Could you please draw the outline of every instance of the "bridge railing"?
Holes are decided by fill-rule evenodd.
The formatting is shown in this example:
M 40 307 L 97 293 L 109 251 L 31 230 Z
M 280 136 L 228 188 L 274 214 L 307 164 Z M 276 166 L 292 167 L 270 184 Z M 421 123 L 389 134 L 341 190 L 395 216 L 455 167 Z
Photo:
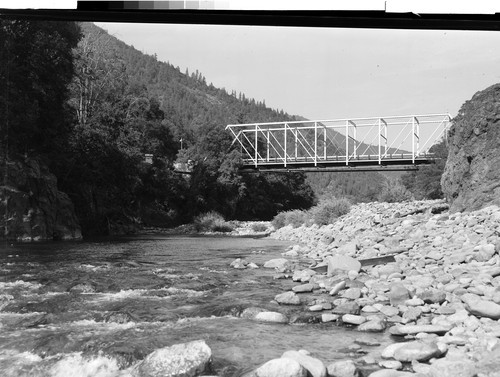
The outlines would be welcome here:
M 451 122 L 450 114 L 425 114 L 421 115 L 322 120 L 257 123 L 228 125 L 226 129 L 233 135 L 233 143 L 239 147 L 244 157 L 245 164 L 256 167 L 274 164 L 282 164 L 285 168 L 289 164 L 303 164 L 316 165 L 342 161 L 346 166 L 354 162 L 375 161 L 379 164 L 383 164 L 390 160 L 401 160 L 402 162 L 415 164 L 415 160 L 429 157 L 429 149 L 446 135 Z

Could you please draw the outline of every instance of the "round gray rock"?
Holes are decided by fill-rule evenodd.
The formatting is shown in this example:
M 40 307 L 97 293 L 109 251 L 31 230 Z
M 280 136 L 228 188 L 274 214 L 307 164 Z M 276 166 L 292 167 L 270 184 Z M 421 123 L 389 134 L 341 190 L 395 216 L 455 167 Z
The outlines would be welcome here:
M 296 361 L 291 359 L 283 358 L 273 359 L 267 362 L 258 368 L 254 371 L 250 373 L 245 375 L 244 377 L 307 377 L 307 371 Z
M 301 303 L 300 299 L 296 293 L 292 292 L 285 292 L 276 296 L 275 297 L 275 302 L 276 300 L 279 304 L 290 305 L 300 305 Z
M 282 358 L 288 359 L 295 360 L 307 370 L 311 377 L 327 377 L 327 370 L 325 366 L 322 361 L 309 355 L 306 351 L 300 350 L 302 351 L 287 351 L 283 353 Z
M 300 285 L 292 287 L 293 292 L 297 293 L 301 293 L 312 292 L 316 286 L 316 285 L 311 283 L 308 283 Z
M 399 361 L 403 362 L 420 361 L 425 361 L 437 356 L 441 355 L 441 351 L 435 343 L 426 343 L 419 341 L 413 341 L 407 343 L 394 351 L 394 358 Z
M 340 377 L 358 377 L 358 371 L 356 366 L 352 360 L 342 360 L 329 364 L 327 367 L 327 371 L 329 376 Z
M 344 271 L 354 271 L 359 272 L 361 268 L 361 263 L 355 259 L 351 257 L 343 255 L 336 255 L 327 258 L 328 269 L 327 270 L 327 275 L 331 276 L 335 275 L 337 270 Z
M 279 270 L 282 271 L 286 269 L 290 266 L 290 262 L 286 259 L 282 258 L 276 258 L 278 259 L 273 259 L 266 262 L 265 263 L 263 267 L 266 268 L 274 268 Z
M 197 376 L 203 373 L 211 361 L 211 350 L 203 340 L 200 340 L 187 343 L 179 344 L 159 349 L 150 354 L 134 368 L 133 375 L 139 377 L 192 377 Z
M 455 360 L 439 359 L 434 361 L 431 365 L 429 369 L 429 375 L 432 377 L 471 377 L 475 376 L 477 371 L 474 362 L 467 360 Z
M 400 283 L 397 283 L 392 285 L 389 293 L 388 296 L 390 300 L 391 305 L 396 306 L 403 303 L 410 298 L 410 295 L 408 290 L 404 285 Z
M 466 304 L 466 309 L 472 314 L 481 317 L 486 317 L 494 319 L 500 319 L 500 306 L 492 301 L 483 300 L 478 296 L 474 294 L 467 293 L 461 296 L 462 301 Z
M 378 319 L 374 319 L 363 323 L 359 325 L 357 329 L 358 331 L 367 332 L 381 332 L 385 330 L 386 328 L 386 322 L 383 320 Z
M 288 318 L 284 315 L 283 314 L 278 312 L 265 311 L 259 313 L 255 316 L 255 320 L 264 322 L 279 323 L 288 323 Z

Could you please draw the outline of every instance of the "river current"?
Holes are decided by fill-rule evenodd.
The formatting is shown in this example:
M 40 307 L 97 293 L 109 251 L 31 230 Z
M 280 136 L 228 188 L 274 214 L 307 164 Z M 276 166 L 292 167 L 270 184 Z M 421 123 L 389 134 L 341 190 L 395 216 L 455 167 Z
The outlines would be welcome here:
M 278 257 L 288 247 L 287 243 L 268 239 L 148 235 L 89 241 L 28 244 L 0 244 L 0 370 L 2 376 L 30 376 L 115 377 L 127 376 L 127 369 L 158 348 L 199 339 L 205 340 L 213 352 L 213 373 L 222 376 L 238 376 L 273 358 L 278 357 L 286 350 L 306 349 L 327 364 L 336 360 L 361 356 L 360 350 L 352 346 L 355 341 L 377 341 L 383 345 L 389 342 L 386 335 L 364 334 L 331 324 L 295 324 L 289 325 L 260 323 L 238 317 L 244 308 L 255 306 L 292 315 L 298 308 L 281 306 L 271 301 L 276 294 L 290 288 L 292 283 L 273 279 L 274 271 L 266 269 L 237 270 L 228 265 L 236 258 L 244 258 L 261 266 L 267 260 Z

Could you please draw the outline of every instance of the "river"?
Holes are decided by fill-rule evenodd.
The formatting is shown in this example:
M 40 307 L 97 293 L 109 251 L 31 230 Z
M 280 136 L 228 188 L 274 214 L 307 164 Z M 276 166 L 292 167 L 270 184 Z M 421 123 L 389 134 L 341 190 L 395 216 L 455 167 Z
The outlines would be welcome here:
M 289 350 L 306 349 L 327 364 L 335 360 L 361 356 L 363 351 L 351 346 L 357 341 L 379 341 L 382 345 L 389 342 L 386 335 L 364 334 L 330 324 L 287 325 L 260 323 L 237 317 L 245 307 L 257 306 L 292 315 L 295 307 L 282 307 L 271 301 L 275 295 L 290 287 L 291 281 L 273 280 L 274 271 L 266 269 L 235 270 L 228 265 L 236 258 L 245 258 L 260 265 L 284 252 L 288 243 L 269 239 L 151 235 L 137 236 L 79 242 L 62 242 L 0 245 L 0 368 L 2 376 L 73 376 L 112 377 L 125 376 L 128 368 L 156 349 L 197 339 L 204 339 L 213 351 L 213 373 L 222 376 L 237 376 Z

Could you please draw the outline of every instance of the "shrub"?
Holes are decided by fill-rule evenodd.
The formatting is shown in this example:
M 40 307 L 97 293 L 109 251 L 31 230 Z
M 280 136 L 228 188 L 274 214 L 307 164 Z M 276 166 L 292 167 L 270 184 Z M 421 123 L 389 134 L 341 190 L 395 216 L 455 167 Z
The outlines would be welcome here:
M 399 202 L 410 200 L 412 196 L 410 192 L 404 186 L 399 179 L 388 178 L 384 183 L 380 194 L 378 198 L 379 202 L 386 202 L 390 203 Z
M 229 223 L 224 220 L 223 216 L 214 211 L 210 211 L 212 212 L 205 213 L 197 216 L 194 220 L 194 224 L 197 231 L 201 231 L 208 232 L 208 231 L 215 232 L 230 232 L 233 230 L 233 226 Z
M 305 211 L 297 210 L 292 210 L 294 211 L 290 211 L 286 212 L 286 225 L 292 225 L 293 228 L 297 228 L 306 223 L 308 219 L 307 214 Z
M 299 210 L 293 210 L 291 211 L 281 212 L 277 214 L 271 222 L 275 229 L 281 228 L 287 225 L 291 225 L 296 228 L 308 222 L 308 216 L 307 212 Z
M 279 229 L 285 226 L 286 224 L 286 212 L 280 212 L 275 216 L 271 222 L 271 223 L 275 229 Z
M 351 205 L 347 199 L 343 198 L 338 198 L 340 199 L 333 198 L 321 202 L 316 206 L 311 209 L 311 216 L 314 223 L 318 225 L 326 225 L 331 224 L 339 217 L 348 213 L 349 213 Z
M 253 223 L 251 227 L 254 232 L 265 232 L 267 230 L 267 226 L 265 224 L 259 223 Z
M 222 232 L 226 233 L 230 232 L 234 230 L 233 226 L 231 224 L 224 221 L 220 222 L 221 221 L 216 221 L 213 225 L 211 230 L 214 232 Z

